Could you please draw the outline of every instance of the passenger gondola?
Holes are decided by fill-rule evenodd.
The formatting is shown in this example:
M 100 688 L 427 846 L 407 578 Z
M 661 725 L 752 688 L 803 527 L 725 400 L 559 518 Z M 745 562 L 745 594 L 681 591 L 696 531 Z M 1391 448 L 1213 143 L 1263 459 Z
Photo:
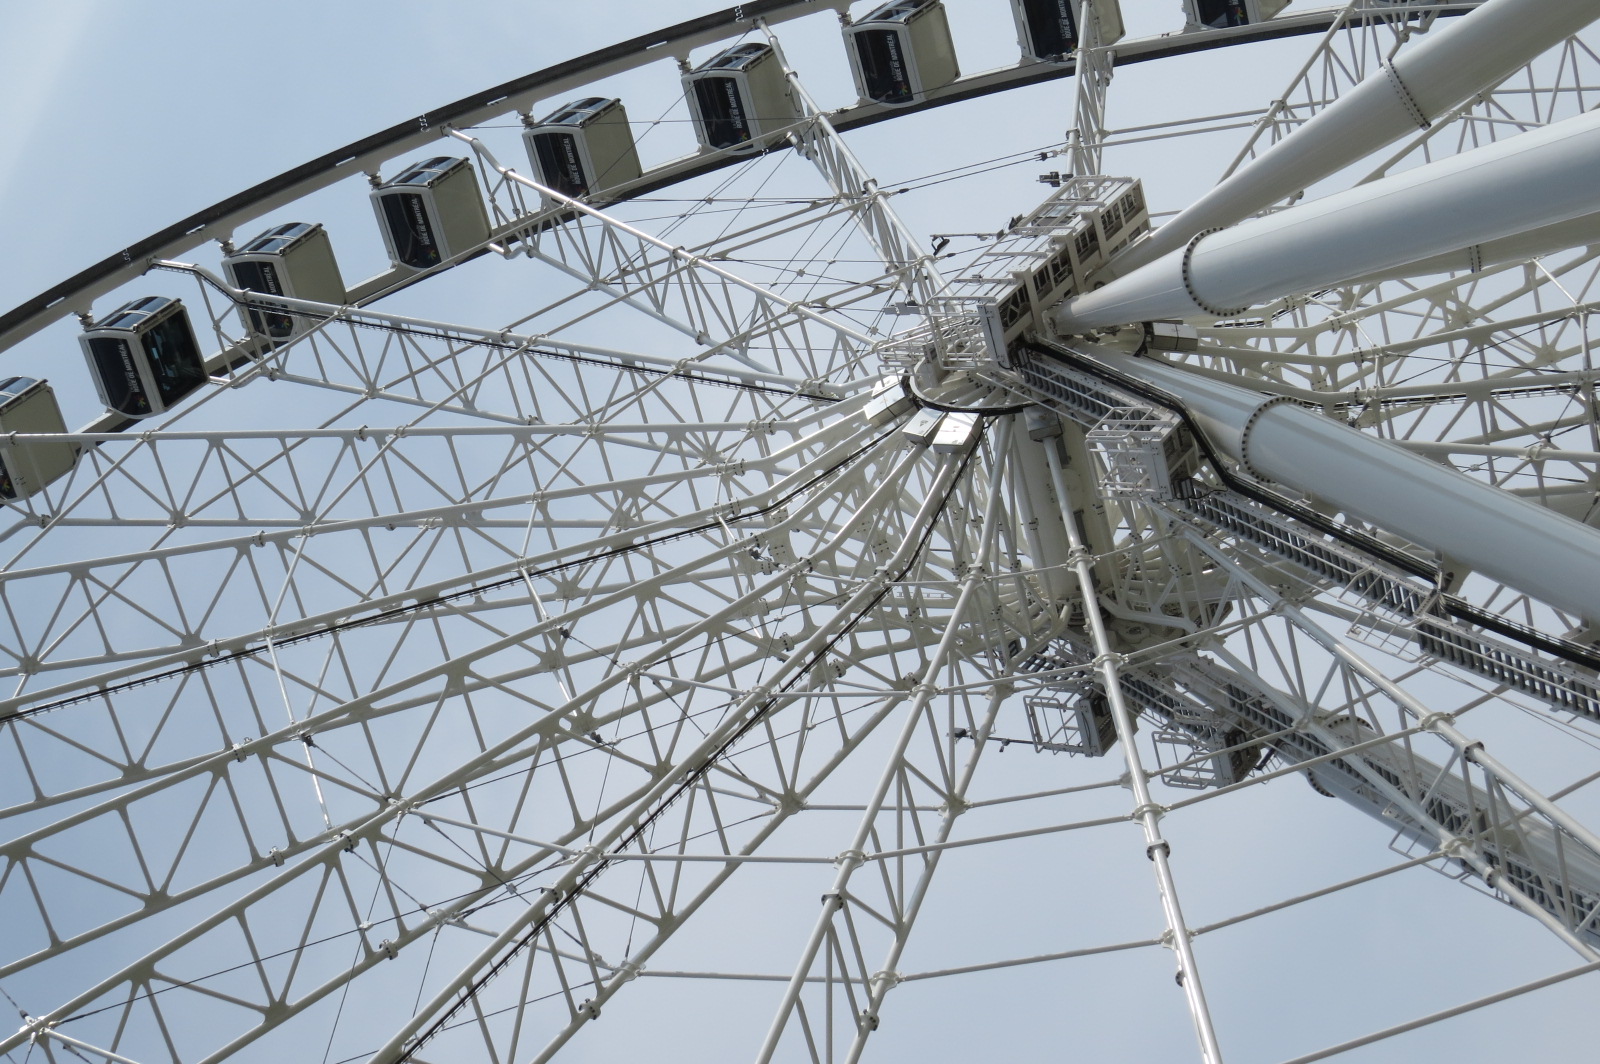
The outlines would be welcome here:
M 16 441 L 12 434 L 63 434 L 66 428 L 57 399 L 46 381 L 23 377 L 11 377 L 0 382 L 0 498 L 8 501 L 29 498 L 72 470 L 82 452 L 82 444 L 64 441 Z
M 523 136 L 534 175 L 539 182 L 568 197 L 581 198 L 637 179 L 642 172 L 625 108 L 618 99 L 591 97 L 568 103 L 525 130 Z
M 222 265 L 231 284 L 243 290 L 268 295 L 279 295 L 337 305 L 346 301 L 346 290 L 325 229 L 319 224 L 293 222 L 275 226 L 226 255 Z M 279 303 L 280 314 L 264 309 L 275 304 L 265 303 L 247 310 L 246 319 L 251 332 L 284 342 L 304 332 L 313 322 L 309 316 L 292 314 Z
M 907 105 L 923 100 L 928 92 L 948 84 L 960 75 L 946 13 L 940 0 L 893 0 L 844 28 L 847 49 L 858 91 L 863 99 L 891 106 Z
M 1190 29 L 1221 29 L 1255 24 L 1273 18 L 1287 6 L 1290 0 L 1184 0 Z
M 199 387 L 207 378 L 204 361 L 186 312 L 180 300 L 163 297 L 145 297 L 127 303 L 85 330 L 79 340 L 102 402 L 109 409 L 131 418 L 144 418 L 166 412 Z
M 473 168 L 467 160 L 453 157 L 437 157 L 415 162 L 373 190 L 371 197 L 392 262 L 417 270 L 429 269 L 487 242 L 490 229 L 486 210 Z
M 1077 24 L 1079 0 L 1011 0 L 1021 50 L 1026 57 L 1040 61 L 1055 62 L 1065 60 L 1076 51 L 1080 43 L 1080 32 Z M 1092 0 L 1090 10 L 1095 22 L 1095 42 L 1101 45 L 1113 44 L 1125 34 L 1118 0 Z
M 765 146 L 772 136 L 789 127 L 799 116 L 779 61 L 771 47 L 765 44 L 743 44 L 724 50 L 683 76 L 683 83 L 698 137 L 703 146 L 716 150 L 755 151 Z

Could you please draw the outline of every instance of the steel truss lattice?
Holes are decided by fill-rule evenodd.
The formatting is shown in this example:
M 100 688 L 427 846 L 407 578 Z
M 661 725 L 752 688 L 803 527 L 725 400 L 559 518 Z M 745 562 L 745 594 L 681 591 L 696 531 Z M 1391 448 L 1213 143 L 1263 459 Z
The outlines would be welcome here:
M 137 424 L 99 413 L 52 368 L 75 432 L 0 432 L 0 462 L 52 445 L 82 449 L 73 471 L 0 513 L 0 903 L 7 915 L 0 986 L 22 1017 L 0 1040 L 6 1061 L 208 1062 L 314 1056 L 342 1062 L 539 1061 L 589 1055 L 820 1062 L 1060 1051 L 1310 1062 L 1373 1043 L 1430 1058 L 1484 1037 L 1466 1026 L 1514 998 L 1562 1045 L 1578 1036 L 1559 997 L 1600 967 L 1600 854 L 1591 752 L 1600 733 L 1600 609 L 1552 592 L 1536 535 L 1580 544 L 1599 521 L 1600 421 L 1593 354 L 1600 214 L 1560 218 L 1236 308 L 1208 305 L 1205 250 L 1349 187 L 1388 184 L 1591 110 L 1600 8 L 1486 58 L 1482 83 L 1452 97 L 1426 78 L 1428 49 L 1529 1 L 1343 3 L 1246 27 L 1183 33 L 1129 7 L 1126 39 L 1099 40 L 1093 0 L 1072 3 L 1081 51 L 934 84 L 900 113 L 829 79 L 842 5 L 763 0 L 536 75 L 264 192 L 0 320 L 0 354 L 18 365 L 72 339 L 70 319 L 149 289 L 181 296 L 207 354 L 208 383 L 172 413 Z M 333 303 L 236 289 L 202 241 L 349 193 L 363 225 L 367 181 L 424 149 L 472 160 L 489 236 L 420 274 L 392 263 Z M 567 96 L 619 92 L 642 129 L 649 88 L 736 42 L 769 46 L 789 114 L 760 142 L 650 163 L 642 176 L 574 197 L 526 172 L 515 131 Z M 1514 549 L 1450 550 L 1402 505 L 1285 473 L 1287 440 L 1307 424 L 1353 468 L 1413 470 L 1426 513 L 1480 488 L 1541 524 Z M 1184 313 L 1072 327 L 1075 315 L 1166 264 Z M 1344 158 L 1317 139 L 1384 84 L 1411 126 Z M 1251 54 L 1284 58 L 1286 85 L 1233 76 Z M 1026 110 L 1004 152 L 956 121 L 1002 126 L 1005 109 Z M 1188 62 L 1223 89 L 1174 93 L 1163 72 Z M 653 128 L 695 128 L 676 96 Z M 292 339 L 262 334 L 261 313 L 296 322 Z M 1144 1031 L 1110 1020 L 1135 1001 Z

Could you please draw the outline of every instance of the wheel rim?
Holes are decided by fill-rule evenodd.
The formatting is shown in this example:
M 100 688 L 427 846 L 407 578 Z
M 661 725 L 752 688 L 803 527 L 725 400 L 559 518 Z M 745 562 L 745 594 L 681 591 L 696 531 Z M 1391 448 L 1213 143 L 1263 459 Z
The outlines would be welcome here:
M 5 590 L 19 689 L 9 705 L 9 775 L 20 782 L 5 898 L 26 917 L 27 937 L 0 984 L 54 1031 L 32 1041 L 49 1057 L 111 1052 L 137 1061 L 324 1046 L 332 1059 L 542 1058 L 588 1046 L 626 1047 L 635 1022 L 747 1053 L 892 1055 L 925 1039 L 915 993 L 938 1010 L 1014 960 L 1082 951 L 1104 967 L 1025 965 L 1027 988 L 1066 987 L 1115 971 L 1148 992 L 1149 1042 L 1194 1050 L 1182 997 L 1153 989 L 1171 974 L 1160 913 L 1116 782 L 1123 764 L 1057 758 L 995 773 L 1008 742 L 1084 743 L 1074 710 L 1093 694 L 1093 645 L 1083 608 L 1036 566 L 1070 561 L 1029 539 L 1042 504 L 1038 447 L 1017 395 L 947 379 L 941 406 L 978 410 L 983 433 L 973 449 L 907 447 L 903 418 L 873 424 L 878 341 L 912 319 L 841 206 L 790 189 L 820 186 L 793 152 L 738 164 L 737 187 L 756 192 L 685 222 L 650 220 L 667 245 L 635 244 L 695 279 L 734 276 L 653 313 L 622 304 L 643 290 L 618 278 L 609 292 L 550 264 L 524 263 L 544 314 L 475 331 L 429 310 L 433 291 L 462 304 L 484 273 L 476 262 L 270 356 L 242 363 L 212 392 L 151 432 L 84 436 L 94 447 L 62 492 L 14 508 Z M 1096 564 L 1115 575 L 1115 604 L 1220 603 L 1202 653 L 1158 625 L 1108 613 L 1146 753 L 1162 751 L 1179 883 L 1197 901 L 1205 975 L 1225 1045 L 1255 1046 L 1239 1030 L 1258 986 L 1238 973 L 1271 936 L 1266 917 L 1233 918 L 1363 876 L 1375 865 L 1269 879 L 1245 903 L 1235 877 L 1187 849 L 1180 828 L 1221 857 L 1228 823 L 1272 825 L 1295 834 L 1321 814 L 1264 812 L 1246 794 L 1213 799 L 1215 756 L 1260 759 L 1264 733 L 1286 775 L 1314 746 L 1261 727 L 1256 735 L 1195 720 L 1241 676 L 1327 716 L 1300 726 L 1322 750 L 1392 736 L 1364 784 L 1392 807 L 1391 824 L 1430 818 L 1469 841 L 1544 824 L 1563 862 L 1589 859 L 1583 839 L 1493 762 L 1464 760 L 1433 712 L 1470 708 L 1495 684 L 1473 671 L 1427 671 L 1447 644 L 1420 647 L 1365 596 L 1289 569 L 1234 524 L 1199 521 L 1172 500 L 1105 499 L 1117 546 Z M 1513 487 L 1535 473 L 1534 495 L 1592 501 L 1584 295 L 1592 272 L 1586 253 L 1416 290 L 1392 280 L 1273 308 L 1270 327 L 1219 326 L 1175 360 L 1295 391 L 1348 395 L 1347 416 Z M 975 929 L 961 891 L 1009 878 L 999 862 L 1014 843 L 1038 855 L 1092 915 L 1040 946 L 983 922 Z M 1477 577 L 1447 589 L 1467 607 L 1564 638 L 1579 622 Z M 1511 821 L 1474 829 L 1428 802 L 1443 793 L 1411 744 Z M 1116 864 L 1139 900 L 1106 914 L 1060 853 Z M 1549 935 L 1547 967 L 1408 1001 L 1403 1017 L 1447 1007 L 1572 964 Z M 221 288 L 192 273 L 169 281 L 237 340 L 241 327 Z M 548 231 L 570 273 L 612 231 L 596 224 Z M 1473 714 L 1460 727 L 1517 749 L 1527 716 Z M 1318 1029 L 1318 1045 L 1398 1022 L 1370 1003 L 1354 1022 Z M 1585 727 L 1562 725 L 1568 759 L 1534 782 L 1549 791 L 1582 774 L 1570 755 Z M 1480 378 L 1512 366 L 1509 386 L 1455 400 L 1472 366 Z M 1362 661 L 1337 659 L 1318 634 L 1355 628 Z M 680 204 L 640 200 L 613 212 L 631 218 L 690 212 Z M 1387 877 L 1421 894 L 1465 895 L 1414 875 Z M 1080 805 L 1017 796 L 1086 785 Z M 1389 917 L 1360 908 L 1359 936 L 1382 936 Z M 1280 1057 L 1311 1047 L 1292 1031 L 1266 1043 Z M 1500 886 L 1529 893 L 1554 882 L 1513 872 Z M 732 1004 L 741 1019 L 712 1037 L 705 1019 Z M 1467 897 L 1481 935 L 1502 911 Z M 1429 847 L 1409 836 L 1396 847 L 1417 864 Z M 1420 707 L 1386 687 L 1394 681 L 1422 693 Z

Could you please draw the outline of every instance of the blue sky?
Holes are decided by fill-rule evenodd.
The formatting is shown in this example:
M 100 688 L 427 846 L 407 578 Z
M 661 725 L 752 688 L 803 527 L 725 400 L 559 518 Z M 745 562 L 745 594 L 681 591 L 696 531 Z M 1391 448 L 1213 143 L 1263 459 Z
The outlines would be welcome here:
M 68 0 L 29 6 L 15 1 L 0 6 L 0 305 L 6 308 L 139 237 L 287 167 L 429 108 L 538 67 L 704 11 L 707 5 L 681 0 L 615 0 L 593 3 L 288 0 L 265 7 L 178 0 Z M 1413 871 L 1363 893 L 1342 896 L 1311 919 L 1332 942 L 1259 926 L 1219 964 L 1220 978 L 1254 982 L 1266 1011 L 1311 1012 L 1372 1000 L 1358 986 L 1385 973 L 1418 989 L 1431 1008 L 1565 967 L 1568 955 L 1527 921 L 1426 871 Z M 1200 908 L 1226 911 L 1230 867 L 1249 870 L 1252 897 L 1262 883 L 1323 882 L 1387 862 L 1385 828 L 1311 794 L 1300 781 L 1283 780 L 1241 815 L 1200 812 L 1178 850 L 1178 875 L 1195 875 Z M 945 161 L 987 156 L 1000 126 L 1016 145 L 1058 140 L 1067 111 L 1064 83 L 998 112 L 968 109 L 860 138 L 857 149 L 870 167 L 913 176 Z M 1364 1062 L 1430 1059 L 1558 1059 L 1587 1026 L 1578 982 L 1538 1000 L 1487 1011 L 1442 1031 L 1349 1057 Z M 971 899 L 974 941 L 983 942 L 986 924 L 1037 923 L 1038 933 L 993 932 L 1009 948 L 1047 950 L 1060 924 L 1073 925 L 1068 877 L 1096 879 L 1100 850 L 1049 854 L 1043 860 L 1061 880 L 1020 882 L 1021 904 L 1000 889 L 1016 872 L 975 862 L 958 881 L 994 886 Z M 1299 53 L 1285 47 L 1234 59 L 1230 70 L 1182 63 L 1128 77 L 1127 91 L 1142 107 L 1221 113 L 1268 100 Z M 1065 1007 L 1086 984 L 1043 965 L 1017 977 L 933 998 L 922 1014 L 909 990 L 904 1021 L 915 1027 L 966 1003 L 973 1013 L 960 1042 L 976 1056 L 985 1024 L 1005 1025 L 1012 1010 L 1040 1018 Z M 1045 192 L 1025 167 L 908 205 L 908 219 L 920 234 L 996 227 Z M 1034 1060 L 1070 1054 L 1075 1035 L 1116 1060 L 1116 1023 L 1140 1024 L 1134 1010 L 1160 1010 L 1159 1028 L 1185 1044 L 1179 1001 L 1168 986 L 1148 986 L 1139 1003 L 1096 1024 L 1077 1011 L 1063 1024 L 1040 1023 Z M 970 70 L 1012 48 L 1010 22 L 993 23 L 997 5 L 951 0 Z M 70 328 L 59 328 L 0 360 L 6 371 L 61 377 L 83 374 Z M 1144 154 L 1152 187 L 1208 184 L 1220 155 L 1203 144 L 1182 155 Z M 1128 0 L 1130 28 L 1177 29 L 1181 21 L 1175 0 Z M 1252 1039 L 1239 1004 L 1226 1034 L 1246 1061 L 1273 1059 Z M 366 208 L 353 196 L 345 224 L 353 244 Z M 1151 883 L 1130 873 L 1125 895 L 1150 902 Z M 1359 1014 L 1330 1025 L 1348 1036 L 1370 1027 Z M 904 1043 L 933 1058 L 939 1039 L 931 1035 Z M 1274 967 L 1279 957 L 1302 974 L 1286 985 Z M 1131 827 L 1119 844 L 1144 863 Z M 773 970 L 788 970 L 791 953 L 771 957 Z M 812 68 L 838 77 L 824 56 Z M 1473 967 L 1489 978 L 1456 980 Z

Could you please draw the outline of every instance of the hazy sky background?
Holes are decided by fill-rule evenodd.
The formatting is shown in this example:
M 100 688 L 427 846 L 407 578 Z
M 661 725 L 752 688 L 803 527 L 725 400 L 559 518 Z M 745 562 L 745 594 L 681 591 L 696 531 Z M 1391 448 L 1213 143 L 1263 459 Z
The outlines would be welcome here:
M 46 4 L 0 1 L 0 310 L 11 306 L 121 247 L 239 189 L 377 129 L 533 69 L 710 10 L 701 0 L 615 0 L 586 3 L 390 0 L 288 0 L 264 6 L 184 0 L 59 0 Z M 1239 1060 L 1266 1061 L 1568 967 L 1576 959 L 1522 916 L 1420 869 L 1341 896 L 1297 917 L 1309 923 L 1259 921 L 1228 943 L 1201 943 L 1225 1041 Z M 994 1027 L 1018 1027 L 1033 1052 L 1014 1059 L 1181 1060 L 1193 1044 L 1169 974 L 1143 984 L 1140 993 L 1084 1009 L 1102 970 L 1043 965 L 890 996 L 877 1060 L 979 1059 Z M 1173 825 L 1176 868 L 1196 923 L 1391 862 L 1385 828 L 1289 779 L 1238 803 L 1216 803 Z M 1011 852 L 950 862 L 952 889 L 929 905 L 971 915 L 963 950 L 1025 953 L 1099 942 L 1094 910 L 1068 898 L 1118 856 L 1118 873 L 1093 892 L 1109 905 L 1126 896 L 1147 926 L 1155 908 L 1137 831 L 1130 827 L 1103 845 L 1029 844 L 1021 861 Z M 1009 150 L 1059 142 L 1065 122 L 1068 82 L 878 128 L 852 139 L 869 167 L 897 179 Z M 1347 1057 L 1353 1061 L 1586 1059 L 1593 983 L 1582 981 Z M 1131 71 L 1114 87 L 1127 97 L 1112 119 L 1131 125 L 1168 114 L 1226 113 L 1259 106 L 1275 95 L 1307 46 L 1307 40 Z M 1035 176 L 1060 160 L 958 184 L 905 206 L 918 234 L 996 228 L 1043 197 Z M 1169 141 L 1117 162 L 1148 181 L 1156 209 L 1180 207 L 1181 190 L 1208 187 L 1226 151 L 1220 146 Z M 68 381 L 69 425 L 92 417 L 72 326 L 60 326 L 0 358 L 0 369 Z M 966 71 L 1014 58 L 1012 26 L 1001 0 L 949 0 Z M 377 239 L 361 192 L 345 189 L 341 260 L 377 262 Z M 797 46 L 792 57 L 826 107 L 850 102 L 840 82 L 843 58 Z M 1177 31 L 1183 22 L 1176 0 L 1125 0 L 1130 30 Z M 1014 747 L 999 764 L 1045 779 L 1085 775 L 1084 761 L 1037 757 Z M 475 294 L 439 285 L 458 302 L 435 316 L 472 318 Z M 655 1046 L 652 1060 L 723 1059 L 718 1053 Z M 1269 1041 L 1255 1039 L 1251 1010 L 1282 1012 Z M 770 958 L 770 971 L 788 972 L 795 954 L 785 946 Z M 935 947 L 908 967 L 935 967 L 943 958 Z M 805 32 L 818 40 L 835 31 L 816 18 Z M 961 1016 L 960 1036 L 944 1034 L 948 1017 Z M 793 924 L 808 927 L 816 910 L 801 908 Z M 636 123 L 652 108 L 627 100 Z M 794 892 L 810 900 L 817 893 L 808 879 Z M 686 146 L 681 126 L 661 134 Z M 671 89 L 671 70 L 650 75 Z M 1171 972 L 1163 955 L 1151 969 Z

